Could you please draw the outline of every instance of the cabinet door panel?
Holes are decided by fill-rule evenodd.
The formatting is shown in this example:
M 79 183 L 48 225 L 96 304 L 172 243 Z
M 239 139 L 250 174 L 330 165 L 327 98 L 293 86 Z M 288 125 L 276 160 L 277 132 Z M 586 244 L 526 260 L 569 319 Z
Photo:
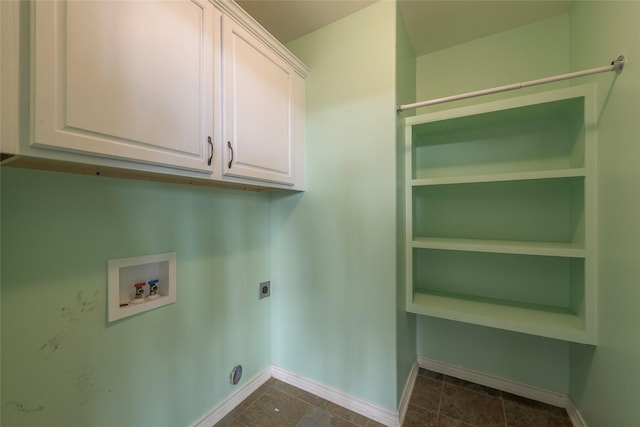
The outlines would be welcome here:
M 225 175 L 289 184 L 294 184 L 293 158 L 294 154 L 293 132 L 294 72 L 292 68 L 265 47 L 252 35 L 229 19 L 223 20 L 224 71 L 223 78 L 225 114 L 225 143 L 223 171 Z
M 34 144 L 39 145 L 208 172 L 212 169 L 207 163 L 211 151 L 206 138 L 213 133 L 213 56 L 214 7 L 206 1 L 187 0 L 170 2 L 35 2 L 35 97 Z

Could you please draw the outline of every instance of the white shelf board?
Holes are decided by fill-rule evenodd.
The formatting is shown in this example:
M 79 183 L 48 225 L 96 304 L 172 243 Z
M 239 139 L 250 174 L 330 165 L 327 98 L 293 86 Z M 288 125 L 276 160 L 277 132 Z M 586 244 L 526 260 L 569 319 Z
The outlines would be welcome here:
M 417 179 L 410 180 L 413 187 L 437 185 L 464 184 L 471 183 L 496 182 L 527 180 L 554 179 L 577 177 L 584 177 L 586 174 L 586 168 L 572 168 L 566 169 L 509 173 L 480 175 L 462 176 L 440 177 Z
M 559 110 L 553 108 L 552 104 L 558 101 L 563 101 L 575 98 L 590 98 L 589 102 L 594 95 L 594 84 L 585 84 L 526 95 L 516 96 L 494 101 L 475 104 L 412 116 L 405 119 L 405 125 L 411 126 L 451 119 L 463 118 L 480 114 L 490 113 L 517 108 L 531 106 L 538 104 L 545 104 L 548 112 L 551 107 L 551 112 L 557 113 Z M 587 116 L 585 125 L 589 126 L 594 124 L 595 118 L 591 116 Z M 539 110 L 545 117 L 545 109 Z
M 586 258 L 586 250 L 583 246 L 573 243 L 539 242 L 492 240 L 467 239 L 424 237 L 414 238 L 410 244 L 412 248 L 431 249 L 461 251 L 498 253 L 526 255 L 552 256 L 559 257 L 582 258 Z
M 407 306 L 407 311 L 423 315 L 529 334 L 568 341 L 589 344 L 594 344 L 593 338 L 586 333 L 583 319 L 570 311 L 548 307 L 519 305 L 497 300 L 496 301 L 471 298 L 466 298 L 462 296 L 419 293 L 415 292 L 413 296 L 413 301 Z

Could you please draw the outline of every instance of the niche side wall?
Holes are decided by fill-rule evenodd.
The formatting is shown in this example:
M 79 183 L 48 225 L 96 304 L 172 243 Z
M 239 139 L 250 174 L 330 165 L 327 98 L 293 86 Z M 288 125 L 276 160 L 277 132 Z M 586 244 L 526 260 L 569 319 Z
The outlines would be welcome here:
M 370 6 L 290 43 L 289 47 L 312 71 L 306 82 L 306 171 L 307 193 L 294 195 L 274 195 L 272 208 L 273 276 L 273 364 L 391 410 L 396 410 L 396 261 L 395 78 L 395 2 L 377 2 Z
M 396 249 L 398 262 L 397 267 L 397 346 L 398 360 L 397 365 L 398 401 L 402 400 L 402 394 L 416 359 L 416 315 L 405 311 L 406 274 L 405 267 L 405 187 L 405 131 L 404 118 L 415 114 L 414 110 L 396 114 L 396 151 L 397 213 Z M 396 25 L 396 105 L 407 103 L 415 101 L 416 89 L 416 57 L 407 33 L 401 11 L 397 8 Z

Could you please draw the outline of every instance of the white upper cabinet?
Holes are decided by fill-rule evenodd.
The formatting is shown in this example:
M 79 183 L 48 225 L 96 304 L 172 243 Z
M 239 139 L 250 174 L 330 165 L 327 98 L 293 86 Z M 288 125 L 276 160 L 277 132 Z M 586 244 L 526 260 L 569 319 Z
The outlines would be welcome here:
M 208 185 L 231 186 L 235 188 L 263 187 L 304 190 L 304 80 L 310 70 L 232 0 L 75 1 L 57 0 L 28 2 L 3 2 L 2 49 L 3 66 L 2 85 L 2 151 L 14 166 L 37 167 L 100 174 L 108 168 L 110 174 L 163 180 L 169 175 Z
M 299 142 L 303 138 L 302 131 L 296 127 L 303 118 L 304 90 L 304 80 L 293 67 L 252 33 L 229 17 L 224 15 L 222 22 L 223 62 L 222 80 L 224 105 L 223 109 L 224 121 L 223 134 L 222 169 L 224 177 L 239 177 L 288 185 L 299 184 L 301 171 L 296 170 L 296 156 L 303 147 Z
M 208 0 L 184 0 L 148 2 L 76 1 L 34 2 L 32 20 L 33 47 L 32 128 L 31 146 L 45 147 L 206 173 L 211 173 L 214 137 L 214 55 L 220 53 L 214 42 L 219 41 L 220 13 Z

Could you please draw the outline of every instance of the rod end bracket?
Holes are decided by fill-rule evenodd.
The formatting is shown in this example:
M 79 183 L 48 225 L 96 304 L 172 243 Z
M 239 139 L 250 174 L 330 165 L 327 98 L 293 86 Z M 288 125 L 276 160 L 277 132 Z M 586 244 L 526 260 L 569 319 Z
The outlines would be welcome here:
M 616 74 L 620 74 L 622 71 L 624 67 L 625 62 L 625 58 L 623 55 L 619 55 L 616 59 L 617 60 L 612 61 L 611 65 L 613 66 L 613 71 L 616 71 Z

